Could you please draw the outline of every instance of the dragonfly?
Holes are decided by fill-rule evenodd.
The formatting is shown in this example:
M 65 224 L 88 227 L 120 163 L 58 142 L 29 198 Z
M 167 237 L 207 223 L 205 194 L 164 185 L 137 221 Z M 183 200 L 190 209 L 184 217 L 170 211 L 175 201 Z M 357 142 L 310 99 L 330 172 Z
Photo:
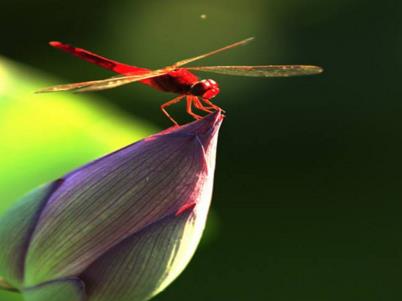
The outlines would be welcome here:
M 195 119 L 199 119 L 203 117 L 193 111 L 193 106 L 201 112 L 210 113 L 217 110 L 224 111 L 211 100 L 219 94 L 220 90 L 218 83 L 212 79 L 200 79 L 192 72 L 207 72 L 228 75 L 255 77 L 286 77 L 318 74 L 323 71 L 322 67 L 310 65 L 289 65 L 223 66 L 205 66 L 183 67 L 188 64 L 249 43 L 255 38 L 251 37 L 197 56 L 182 60 L 163 68 L 155 70 L 125 64 L 99 55 L 84 49 L 56 41 L 48 42 L 51 46 L 71 54 L 88 62 L 114 72 L 120 75 L 104 79 L 65 84 L 39 89 L 36 93 L 58 92 L 62 91 L 85 92 L 109 89 L 128 84 L 138 82 L 160 91 L 176 93 L 176 97 L 162 104 L 160 108 L 164 115 L 172 121 L 174 125 L 179 125 L 167 111 L 167 107 L 186 99 L 186 112 Z

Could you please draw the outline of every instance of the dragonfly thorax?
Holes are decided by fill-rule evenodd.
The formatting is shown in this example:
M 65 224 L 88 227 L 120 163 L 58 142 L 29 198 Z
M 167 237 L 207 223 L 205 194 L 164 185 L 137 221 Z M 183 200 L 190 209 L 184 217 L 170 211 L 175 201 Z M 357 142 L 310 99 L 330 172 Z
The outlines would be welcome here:
M 199 96 L 205 99 L 211 99 L 216 96 L 219 92 L 220 90 L 218 85 L 214 80 L 210 79 L 205 79 L 195 83 L 191 88 L 191 94 L 196 95 L 194 96 Z

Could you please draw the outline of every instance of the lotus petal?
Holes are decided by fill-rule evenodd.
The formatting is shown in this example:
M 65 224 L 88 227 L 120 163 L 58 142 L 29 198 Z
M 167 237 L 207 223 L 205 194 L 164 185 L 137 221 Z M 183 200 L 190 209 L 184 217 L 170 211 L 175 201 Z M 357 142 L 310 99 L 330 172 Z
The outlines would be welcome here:
M 22 291 L 25 301 L 82 301 L 86 300 L 85 289 L 83 282 L 77 278 L 72 278 L 68 279 L 63 279 L 47 282 L 32 288 L 29 288 Z
M 24 266 L 25 256 L 29 246 L 33 232 L 41 212 L 47 201 L 49 195 L 60 185 L 60 180 L 41 187 L 26 195 L 15 207 L 14 207 L 3 216 L 0 220 L 0 274 L 8 283 L 17 288 L 21 287 L 23 280 Z
M 50 280 L 79 275 L 104 254 L 130 237 L 172 215 L 186 211 L 186 209 L 196 205 L 197 210 L 207 211 L 211 197 L 215 150 L 218 129 L 222 119 L 221 113 L 217 112 L 203 119 L 184 126 L 172 128 L 134 144 L 91 163 L 65 176 L 61 185 L 50 197 L 43 210 L 32 237 L 26 260 L 25 286 L 33 286 Z
M 196 227 L 196 219 L 201 218 L 205 220 L 206 216 L 197 216 L 190 207 L 189 209 L 178 216 L 174 215 L 165 218 L 135 234 L 116 246 L 91 265 L 81 276 L 86 284 L 88 297 L 88 301 L 107 301 L 111 300 L 128 301 L 139 301 L 147 300 L 162 290 L 177 277 L 189 261 L 195 250 L 202 232 L 202 229 Z

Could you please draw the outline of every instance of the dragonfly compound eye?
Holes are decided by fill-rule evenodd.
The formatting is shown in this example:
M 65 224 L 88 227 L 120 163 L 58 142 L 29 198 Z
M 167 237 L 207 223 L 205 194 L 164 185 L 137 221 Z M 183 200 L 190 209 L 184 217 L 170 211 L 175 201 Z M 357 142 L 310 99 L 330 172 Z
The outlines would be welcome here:
M 191 92 L 193 95 L 200 96 L 207 99 L 210 99 L 214 97 L 219 93 L 219 89 L 218 85 L 215 81 L 211 79 L 206 79 L 208 80 L 203 80 L 196 83 L 191 87 Z

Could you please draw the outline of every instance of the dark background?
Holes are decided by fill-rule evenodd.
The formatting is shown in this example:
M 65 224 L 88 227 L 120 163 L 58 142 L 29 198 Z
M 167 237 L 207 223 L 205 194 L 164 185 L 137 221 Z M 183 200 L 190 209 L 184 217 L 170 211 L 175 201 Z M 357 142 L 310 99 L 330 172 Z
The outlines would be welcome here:
M 225 1 L 128 1 L 92 1 L 8 0 L 2 2 L 0 13 L 1 42 L 0 54 L 58 77 L 63 83 L 108 77 L 110 73 L 47 47 L 48 40 L 59 40 L 89 49 L 111 58 L 143 67 L 156 68 L 211 50 L 250 36 L 257 37 L 253 43 L 195 64 L 313 64 L 323 66 L 326 73 L 314 77 L 279 79 L 248 78 L 211 75 L 221 85 L 221 94 L 214 100 L 228 112 L 220 136 L 213 204 L 211 233 L 183 274 L 155 300 L 256 300 L 294 301 L 402 300 L 401 180 L 402 146 L 401 140 L 402 122 L 401 76 L 402 28 L 400 1 L 319 0 Z M 159 105 L 173 97 L 137 84 L 99 93 L 120 109 L 163 128 L 171 125 L 159 110 Z M 189 120 L 182 105 L 170 110 L 182 122 Z

